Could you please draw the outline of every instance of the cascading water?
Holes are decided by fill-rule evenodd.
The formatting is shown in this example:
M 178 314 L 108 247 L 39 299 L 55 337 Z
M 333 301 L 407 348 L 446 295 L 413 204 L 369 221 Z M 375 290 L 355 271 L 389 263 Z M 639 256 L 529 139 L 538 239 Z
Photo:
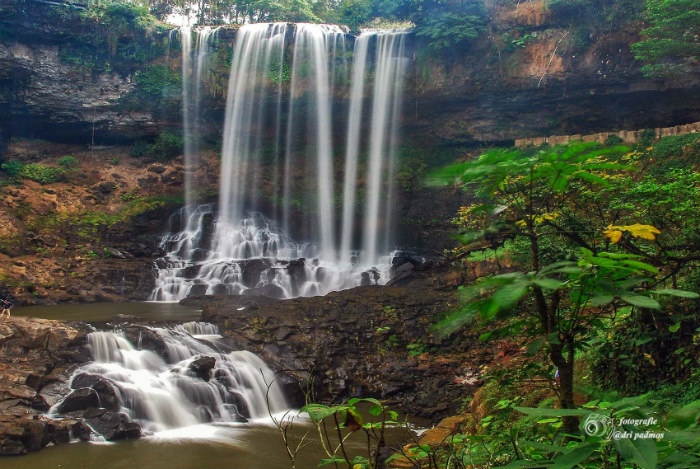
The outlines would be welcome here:
M 182 77 L 183 111 L 184 154 L 185 164 L 185 206 L 190 207 L 198 202 L 195 198 L 197 192 L 193 174 L 195 170 L 203 162 L 199 157 L 199 142 L 201 109 L 200 109 L 202 89 L 207 60 L 210 55 L 212 43 L 216 37 L 217 30 L 206 27 L 194 31 L 188 26 L 182 26 L 179 30 L 182 53 Z M 193 38 L 195 47 L 193 52 Z
M 88 335 L 88 344 L 95 360 L 83 366 L 74 374 L 73 384 L 85 381 L 85 377 L 97 376 L 111 385 L 117 397 L 117 409 L 141 424 L 142 429 L 149 433 L 167 432 L 206 423 L 233 423 L 268 417 L 268 411 L 275 413 L 288 409 L 283 393 L 275 381 L 273 373 L 262 360 L 252 353 L 245 351 L 222 352 L 217 328 L 211 324 L 192 322 L 168 329 L 160 328 L 152 329 L 166 346 L 161 355 L 136 347 L 119 332 L 94 332 Z M 63 403 L 58 403 L 53 412 L 59 412 Z
M 361 34 L 356 40 L 352 66 L 346 61 L 349 54 L 345 32 L 332 25 L 249 24 L 238 31 L 228 88 L 218 206 L 187 207 L 174 217 L 172 232 L 163 238 L 162 248 L 168 254 L 156 263 L 158 278 L 151 300 L 174 301 L 194 294 L 261 294 L 281 298 L 318 295 L 363 284 L 387 282 L 389 275 L 394 170 L 403 77 L 409 61 L 405 55 L 405 33 L 373 31 Z M 347 117 L 343 128 L 333 127 L 340 113 Z M 337 104 L 336 96 L 350 96 L 347 106 Z M 293 243 L 292 238 L 309 240 L 305 243 Z M 338 172 L 343 171 L 345 178 L 335 181 Z

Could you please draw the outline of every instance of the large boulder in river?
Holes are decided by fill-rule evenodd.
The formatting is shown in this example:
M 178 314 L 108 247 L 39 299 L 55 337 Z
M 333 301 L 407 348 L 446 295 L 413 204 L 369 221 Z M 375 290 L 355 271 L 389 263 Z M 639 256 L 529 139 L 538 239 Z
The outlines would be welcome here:
M 93 409 L 83 414 L 86 421 L 94 431 L 109 441 L 124 439 L 135 439 L 141 437 L 141 428 L 139 424 L 130 420 L 128 416 L 124 413 L 114 412 L 104 409 Z
M 56 408 L 56 412 L 60 414 L 67 414 L 72 412 L 81 411 L 94 408 L 100 408 L 100 401 L 98 393 L 93 389 L 86 387 L 73 390 Z
M 211 371 L 214 367 L 216 363 L 216 359 L 214 357 L 202 356 L 193 360 L 189 365 L 189 369 L 193 375 L 205 381 L 209 381 L 211 377 Z

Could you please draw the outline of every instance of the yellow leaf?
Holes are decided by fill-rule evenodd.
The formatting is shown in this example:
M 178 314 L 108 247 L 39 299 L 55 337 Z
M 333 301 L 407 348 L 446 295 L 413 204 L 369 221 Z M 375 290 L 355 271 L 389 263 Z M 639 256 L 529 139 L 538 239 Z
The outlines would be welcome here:
M 622 231 L 617 226 L 609 225 L 607 229 L 603 231 L 604 236 L 605 236 L 614 244 L 620 241 L 620 240 L 622 236 Z
M 654 358 L 648 353 L 643 353 L 644 356 L 652 365 L 656 366 L 656 364 Z
M 654 240 L 657 234 L 662 233 L 657 228 L 651 225 L 644 225 L 637 223 L 633 225 L 623 226 L 619 228 L 630 233 L 633 237 L 640 238 L 650 240 Z

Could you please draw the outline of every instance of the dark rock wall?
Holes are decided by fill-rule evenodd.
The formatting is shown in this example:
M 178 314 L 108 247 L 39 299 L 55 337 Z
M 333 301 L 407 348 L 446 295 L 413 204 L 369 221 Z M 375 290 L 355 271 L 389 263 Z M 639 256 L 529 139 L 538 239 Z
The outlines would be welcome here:
M 671 126 L 700 120 L 700 76 L 693 73 L 680 78 L 653 80 L 644 77 L 628 46 L 638 40 L 639 24 L 626 25 L 622 30 L 591 34 L 584 46 L 575 42 L 570 28 L 543 23 L 536 27 L 534 38 L 518 49 L 503 50 L 498 41 L 506 27 L 534 28 L 529 24 L 506 24 L 496 15 L 493 19 L 494 34 L 486 35 L 468 49 L 435 54 L 418 47 L 414 52 L 404 109 L 405 137 L 416 144 L 468 145 L 508 143 L 517 138 Z M 0 104 L 6 111 L 0 117 L 1 137 L 22 136 L 85 143 L 91 143 L 94 128 L 98 143 L 127 142 L 155 135 L 164 127 L 178 125 L 177 115 L 163 114 L 156 104 L 141 100 L 136 107 L 124 100 L 134 89 L 134 72 L 150 64 L 137 61 L 114 69 L 106 62 L 86 69 L 68 61 L 58 53 L 74 47 L 76 29 L 86 25 L 70 20 L 66 9 L 58 21 L 47 21 L 48 5 L 33 0 L 22 2 L 2 0 L 0 6 L 6 14 L 0 20 Z M 151 62 L 177 67 L 179 59 L 176 51 L 170 58 L 164 53 Z M 212 96 L 207 109 L 217 108 L 215 120 L 221 117 L 222 96 Z M 224 29 L 218 35 L 227 45 L 235 39 L 235 29 Z M 147 39 L 160 43 L 167 40 L 164 31 L 161 37 Z M 121 42 L 145 40 L 137 37 L 124 37 Z M 25 4 L 24 10 L 12 6 L 18 3 Z
M 0 138 L 4 140 L 14 137 L 38 138 L 60 142 L 92 144 L 94 140 L 99 145 L 127 142 L 157 134 L 162 122 L 158 122 L 147 103 L 139 110 L 128 109 L 121 101 L 134 89 L 133 68 L 113 69 L 108 57 L 91 64 L 81 62 L 86 54 L 78 49 L 85 47 L 89 54 L 96 55 L 91 49 L 104 49 L 104 44 L 79 44 L 82 38 L 86 41 L 105 36 L 104 31 L 91 31 L 77 15 L 81 8 L 57 2 L 2 0 L 0 5 L 0 106 L 4 109 L 0 118 Z
M 217 324 L 224 335 L 239 347 L 257 353 L 274 369 L 278 371 L 289 395 L 297 395 L 297 404 L 304 404 L 304 394 L 313 401 L 338 401 L 352 397 L 376 397 L 386 400 L 410 414 L 434 419 L 460 410 L 462 397 L 468 394 L 478 382 L 479 369 L 474 363 L 488 363 L 492 358 L 488 350 L 470 347 L 477 341 L 456 339 L 454 344 L 440 342 L 433 330 L 434 320 L 455 303 L 454 293 L 444 290 L 437 275 L 433 278 L 414 278 L 402 286 L 383 287 L 367 286 L 331 293 L 324 297 L 277 300 L 245 297 L 209 300 L 204 303 L 202 319 Z M 463 376 L 470 376 L 474 380 L 465 380 Z
M 632 57 L 630 45 L 640 39 L 632 30 L 603 34 L 592 38 L 592 44 L 584 49 L 558 42 L 567 30 L 555 29 L 539 35 L 537 40 L 520 50 L 499 54 L 491 38 L 484 38 L 471 51 L 440 60 L 428 57 L 418 58 L 414 61 L 414 76 L 406 101 L 406 126 L 408 135 L 416 135 L 440 145 L 506 143 L 510 144 L 517 138 L 554 135 L 583 134 L 598 132 L 674 126 L 700 120 L 700 76 L 696 74 L 664 79 L 645 78 L 640 71 L 641 64 Z

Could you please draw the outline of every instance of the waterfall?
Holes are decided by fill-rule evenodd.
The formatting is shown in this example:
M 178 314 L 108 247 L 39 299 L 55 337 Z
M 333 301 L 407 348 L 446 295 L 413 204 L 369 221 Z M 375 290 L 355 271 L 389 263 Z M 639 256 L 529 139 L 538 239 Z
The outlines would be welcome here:
M 161 247 L 167 254 L 156 263 L 157 281 L 151 300 L 172 301 L 197 294 L 261 294 L 281 298 L 318 295 L 363 284 L 385 283 L 390 275 L 397 139 L 401 110 L 402 86 L 407 65 L 405 32 L 367 31 L 355 39 L 351 65 L 348 60 L 351 42 L 339 27 L 327 25 L 273 23 L 242 26 L 237 34 L 229 80 L 223 134 L 218 205 L 187 206 L 182 213 L 174 215 L 171 231 L 163 238 Z
M 196 198 L 197 194 L 194 173 L 202 163 L 199 153 L 200 149 L 199 141 L 200 129 L 202 88 L 207 64 L 207 59 L 211 53 L 211 45 L 216 36 L 218 30 L 205 27 L 194 31 L 194 50 L 193 46 L 193 32 L 189 26 L 183 26 L 179 29 L 182 54 L 182 83 L 183 105 L 183 129 L 185 172 L 185 205 L 190 208 L 197 202 Z
M 408 60 L 404 58 L 405 34 L 379 34 L 377 48 L 377 67 L 375 74 L 371 121 L 371 130 L 369 148 L 370 167 L 368 172 L 367 195 L 365 209 L 363 240 L 364 254 L 367 260 L 375 259 L 381 247 L 385 251 L 390 237 L 386 236 L 380 245 L 380 235 L 390 233 L 394 193 L 393 178 L 395 163 L 397 124 L 400 113 L 401 89 L 395 84 L 401 82 Z M 380 207 L 383 198 L 385 202 L 384 207 Z
M 261 359 L 251 352 L 243 351 L 222 352 L 217 328 L 211 324 L 192 322 L 170 328 L 155 328 L 151 330 L 164 342 L 164 351 L 160 354 L 136 347 L 120 332 L 94 332 L 88 335 L 87 342 L 95 360 L 80 367 L 71 379 L 74 385 L 88 376 L 99 376 L 113 387 L 117 398 L 119 410 L 140 423 L 142 428 L 149 433 L 163 432 L 205 423 L 243 422 L 268 417 L 268 402 L 273 413 L 286 410 L 288 406 L 281 390 L 274 380 L 274 374 Z M 209 364 L 203 368 L 197 366 L 201 362 Z M 61 402 L 54 407 L 60 409 Z

